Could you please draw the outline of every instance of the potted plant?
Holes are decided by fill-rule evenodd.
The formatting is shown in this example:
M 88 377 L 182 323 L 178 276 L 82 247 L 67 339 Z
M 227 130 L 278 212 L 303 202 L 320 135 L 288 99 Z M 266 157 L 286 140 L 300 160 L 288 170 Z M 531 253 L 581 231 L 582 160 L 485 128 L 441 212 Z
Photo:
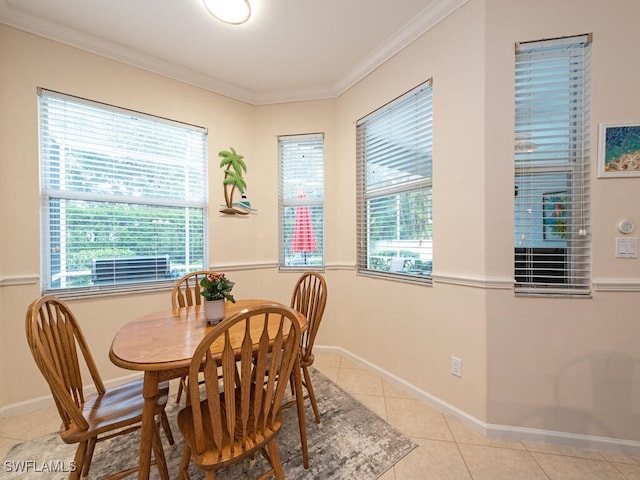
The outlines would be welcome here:
M 242 195 L 245 191 L 246 187 L 246 182 L 243 176 L 243 172 L 246 173 L 246 165 L 243 159 L 244 157 L 236 152 L 232 146 L 229 151 L 220 151 L 219 156 L 221 157 L 220 168 L 224 167 L 225 176 L 223 181 L 225 201 L 226 207 L 219 211 L 227 214 L 236 214 L 247 215 L 247 211 L 236 208 L 233 203 L 233 198 L 236 188 Z
M 213 273 L 203 278 L 200 282 L 201 290 L 201 294 L 205 299 L 204 305 L 205 311 L 205 316 L 208 324 L 215 324 L 220 322 L 224 317 L 224 311 L 225 299 L 235 304 L 235 300 L 231 292 L 235 283 L 229 280 L 224 273 Z

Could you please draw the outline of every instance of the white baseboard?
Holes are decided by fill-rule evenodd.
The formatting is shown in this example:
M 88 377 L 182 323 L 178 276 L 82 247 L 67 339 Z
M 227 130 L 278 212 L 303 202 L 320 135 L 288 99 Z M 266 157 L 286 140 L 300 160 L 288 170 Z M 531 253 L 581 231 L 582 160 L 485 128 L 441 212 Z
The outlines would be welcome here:
M 627 455 L 640 456 L 640 442 L 613 438 L 569 433 L 556 431 L 543 430 L 530 428 L 487 424 L 488 438 L 511 441 L 517 441 L 539 443 L 571 448 L 576 448 L 610 452 Z
M 640 442 L 613 438 L 586 435 L 505 425 L 489 424 L 448 403 L 374 364 L 340 347 L 323 346 L 317 345 L 313 348 L 319 351 L 332 352 L 337 352 L 348 358 L 355 363 L 377 372 L 393 385 L 408 392 L 446 414 L 450 415 L 473 430 L 490 439 L 539 443 L 566 447 L 605 451 L 629 455 L 640 456 Z M 50 394 L 43 396 L 12 404 L 0 408 L 0 418 L 28 413 L 39 409 L 53 406 L 53 400 Z M 105 382 L 107 388 L 141 377 L 139 372 Z M 94 391 L 92 387 L 85 392 L 90 393 Z
M 604 451 L 636 456 L 640 456 L 640 442 L 613 438 L 586 435 L 505 425 L 489 424 L 398 377 L 378 366 L 340 347 L 317 346 L 313 348 L 319 351 L 338 352 L 355 363 L 377 372 L 390 383 L 408 392 L 446 414 L 450 415 L 473 430 L 490 439 L 538 443 L 566 447 Z

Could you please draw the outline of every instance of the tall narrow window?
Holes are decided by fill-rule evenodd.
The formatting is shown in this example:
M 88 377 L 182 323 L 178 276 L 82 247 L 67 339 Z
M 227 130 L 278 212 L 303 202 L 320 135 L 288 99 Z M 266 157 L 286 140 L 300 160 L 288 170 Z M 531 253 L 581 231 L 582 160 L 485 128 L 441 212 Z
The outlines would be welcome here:
M 79 294 L 92 292 L 152 288 L 156 282 L 167 281 L 206 266 L 207 154 L 205 129 L 41 89 L 39 95 L 42 241 L 43 247 L 43 288 L 45 292 Z
M 301 135 L 282 136 L 278 137 L 279 162 L 279 199 L 280 267 L 287 269 L 324 269 L 324 136 L 320 134 Z
M 590 290 L 590 70 L 591 35 L 516 44 L 515 69 L 515 226 L 514 232 L 516 293 L 556 295 L 588 295 Z
M 417 281 L 431 281 L 433 255 L 432 242 L 432 85 L 429 81 L 406 93 L 394 101 L 358 121 L 356 126 L 357 144 L 357 264 L 358 272 Z

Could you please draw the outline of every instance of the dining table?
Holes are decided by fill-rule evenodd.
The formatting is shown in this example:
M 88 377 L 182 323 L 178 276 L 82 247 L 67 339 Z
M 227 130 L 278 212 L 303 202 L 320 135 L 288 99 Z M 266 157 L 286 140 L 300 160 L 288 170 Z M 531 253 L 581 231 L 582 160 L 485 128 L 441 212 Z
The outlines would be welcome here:
M 116 366 L 129 370 L 144 372 L 143 391 L 144 401 L 141 430 L 138 478 L 147 480 L 150 474 L 152 446 L 155 424 L 154 410 L 159 391 L 158 387 L 161 382 L 182 377 L 188 373 L 193 353 L 200 342 L 214 327 L 206 321 L 204 305 L 195 305 L 146 314 L 129 321 L 118 330 L 112 342 L 109 355 L 110 359 Z M 297 407 L 303 463 L 306 469 L 309 465 L 301 371 L 298 356 L 292 372 Z M 250 307 L 270 305 L 285 307 L 282 303 L 261 299 L 238 299 L 235 303 L 225 302 L 225 319 Z M 307 320 L 303 314 L 295 312 L 302 331 L 307 329 Z M 162 471 L 160 476 L 168 478 L 168 471 Z

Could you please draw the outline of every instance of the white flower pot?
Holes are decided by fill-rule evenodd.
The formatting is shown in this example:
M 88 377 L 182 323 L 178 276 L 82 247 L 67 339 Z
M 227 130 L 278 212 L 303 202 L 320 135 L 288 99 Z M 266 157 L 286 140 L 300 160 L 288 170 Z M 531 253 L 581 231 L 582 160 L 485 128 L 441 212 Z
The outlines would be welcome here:
M 225 314 L 225 300 L 214 300 L 210 301 L 204 301 L 205 317 L 208 324 L 214 325 L 220 322 L 224 318 Z

